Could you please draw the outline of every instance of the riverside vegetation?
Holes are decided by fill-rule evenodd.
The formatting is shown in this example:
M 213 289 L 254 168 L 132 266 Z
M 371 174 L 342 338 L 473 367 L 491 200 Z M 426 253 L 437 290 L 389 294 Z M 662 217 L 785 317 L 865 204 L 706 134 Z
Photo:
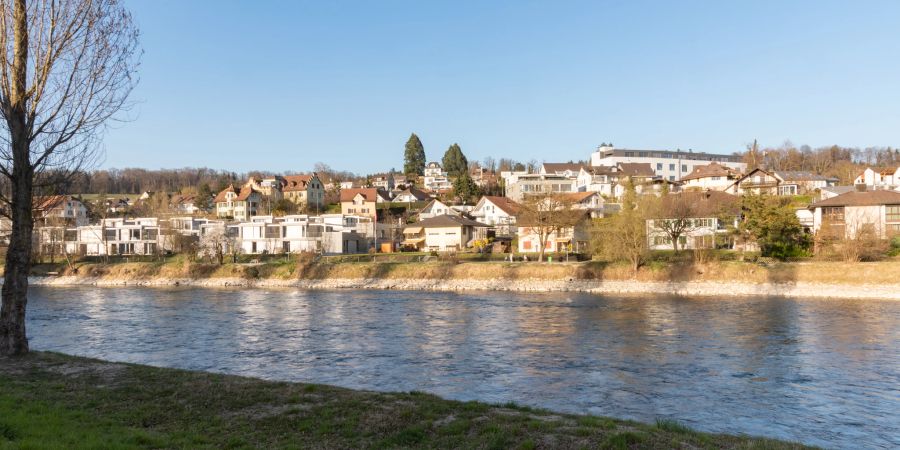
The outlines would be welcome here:
M 808 448 L 799 444 L 749 437 L 697 432 L 675 421 L 657 421 L 654 425 L 601 417 L 562 414 L 510 404 L 494 405 L 478 402 L 451 401 L 420 392 L 382 393 L 352 390 L 323 385 L 266 381 L 242 377 L 109 362 L 44 352 L 33 352 L 25 356 L 0 358 L 0 448 L 307 448 L 607 448 L 611 449 L 672 448 L 791 449 Z
M 113 281 L 118 280 L 150 281 L 156 279 L 195 279 L 238 278 L 252 280 L 402 279 L 483 280 L 585 280 L 608 281 L 628 280 L 645 281 L 776 283 L 808 283 L 862 285 L 897 284 L 900 279 L 900 261 L 896 257 L 876 262 L 858 262 L 803 260 L 794 262 L 754 257 L 739 260 L 734 253 L 699 254 L 683 251 L 678 253 L 658 252 L 635 273 L 629 263 L 596 261 L 540 263 L 536 262 L 508 262 L 495 260 L 461 259 L 455 256 L 438 258 L 423 256 L 416 259 L 407 255 L 379 255 L 373 260 L 372 256 L 326 258 L 316 259 L 309 255 L 274 256 L 260 261 L 219 264 L 195 261 L 179 256 L 144 262 L 104 262 L 78 261 L 71 263 L 37 264 L 32 267 L 32 276 L 69 276 Z

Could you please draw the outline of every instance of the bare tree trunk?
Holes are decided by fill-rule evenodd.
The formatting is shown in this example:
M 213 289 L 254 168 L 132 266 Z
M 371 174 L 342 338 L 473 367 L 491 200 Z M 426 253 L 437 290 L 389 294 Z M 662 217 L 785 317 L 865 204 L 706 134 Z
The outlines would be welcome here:
M 32 245 L 33 220 L 32 213 L 33 167 L 30 160 L 30 147 L 26 108 L 26 77 L 28 49 L 27 18 L 25 0 L 15 0 L 13 18 L 14 36 L 14 51 L 11 78 L 10 103 L 4 112 L 8 124 L 13 161 L 13 171 L 11 179 L 11 201 L 12 229 L 6 261 L 2 291 L 2 306 L 0 310 L 0 354 L 11 355 L 28 353 L 28 344 L 25 327 L 25 316 Z

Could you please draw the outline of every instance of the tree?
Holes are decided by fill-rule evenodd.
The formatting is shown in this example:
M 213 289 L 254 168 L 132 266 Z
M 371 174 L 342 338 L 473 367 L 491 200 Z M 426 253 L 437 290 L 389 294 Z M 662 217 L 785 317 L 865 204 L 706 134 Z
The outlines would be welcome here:
M 683 194 L 670 194 L 663 198 L 661 206 L 652 222 L 654 228 L 662 232 L 672 241 L 673 249 L 676 253 L 679 251 L 678 242 L 680 238 L 694 230 L 694 209 L 690 199 Z
M 610 261 L 628 261 L 635 274 L 646 261 L 649 255 L 649 245 L 647 233 L 647 219 L 653 217 L 658 199 L 654 196 L 648 195 L 638 198 L 633 183 L 629 182 L 623 195 L 622 208 L 617 214 L 598 220 L 592 231 L 592 245 L 594 249 L 594 253 Z
M 195 198 L 195 202 L 194 203 L 197 208 L 205 212 L 209 211 L 212 207 L 213 194 L 208 183 L 202 183 L 199 188 Z
M 758 246 L 762 255 L 782 259 L 805 255 L 810 246 L 810 237 L 804 230 L 798 219 L 794 210 L 790 205 L 790 199 L 765 195 L 745 195 L 742 199 L 742 218 L 737 229 L 738 235 L 747 241 L 754 241 Z
M 12 230 L 6 258 L 0 315 L 0 354 L 22 354 L 28 351 L 25 324 L 29 263 L 32 251 L 32 199 L 34 192 L 62 185 L 81 169 L 94 163 L 99 155 L 98 141 L 104 131 L 106 122 L 128 106 L 127 99 L 137 81 L 135 73 L 139 57 L 137 29 L 131 16 L 118 0 L 58 0 L 54 2 L 28 2 L 22 0 L 0 2 L 0 105 L 3 146 L 0 150 L 0 173 L 2 180 L 2 200 L 12 221 Z
M 468 171 L 468 162 L 461 150 L 460 146 L 456 143 L 453 143 L 448 149 L 443 156 L 442 161 L 443 169 L 447 172 L 449 176 L 456 177 L 460 176 Z
M 453 188 L 453 195 L 463 204 L 467 204 L 472 199 L 480 196 L 480 190 L 468 173 L 464 173 L 454 181 Z
M 558 195 L 535 195 L 526 197 L 520 204 L 517 223 L 520 228 L 525 228 L 537 236 L 540 249 L 539 260 L 543 261 L 548 239 L 554 234 L 558 235 L 565 229 L 576 226 L 580 221 L 584 220 L 584 212 L 575 208 L 570 196 Z
M 405 145 L 404 162 L 404 172 L 407 174 L 423 175 L 426 162 L 426 157 L 423 144 L 415 133 L 412 133 Z

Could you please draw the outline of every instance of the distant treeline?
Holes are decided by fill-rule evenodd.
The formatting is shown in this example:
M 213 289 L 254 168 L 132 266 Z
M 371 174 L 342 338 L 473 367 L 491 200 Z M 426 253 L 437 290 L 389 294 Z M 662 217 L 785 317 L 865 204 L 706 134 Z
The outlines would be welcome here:
M 755 142 L 747 147 L 747 151 L 739 153 L 750 168 L 759 167 L 765 167 L 771 170 L 792 171 L 804 171 L 838 178 L 842 184 L 851 184 L 857 175 L 867 167 L 883 168 L 900 166 L 900 150 L 889 147 L 874 147 L 862 148 L 837 146 L 837 145 L 813 148 L 807 145 L 796 146 L 788 142 L 779 147 L 759 148 Z

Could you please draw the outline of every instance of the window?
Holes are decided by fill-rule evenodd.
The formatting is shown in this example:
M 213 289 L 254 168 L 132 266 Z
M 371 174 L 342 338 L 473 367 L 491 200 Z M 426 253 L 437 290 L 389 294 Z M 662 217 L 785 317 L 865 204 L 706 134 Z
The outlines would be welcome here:
M 715 181 L 720 181 L 721 177 L 717 176 L 715 176 L 710 178 L 712 179 L 710 180 Z
M 675 181 L 675 176 L 669 176 L 669 180 L 671 181 Z
M 682 172 L 686 172 L 688 171 L 687 167 L 688 166 L 683 164 L 682 166 L 681 164 L 681 170 Z
M 656 169 L 658 170 L 662 170 L 663 168 L 663 164 L 661 163 L 657 163 L 656 165 Z
M 822 220 L 829 223 L 844 224 L 844 207 L 822 207 Z
M 900 223 L 900 205 L 887 205 L 885 212 L 885 221 L 888 223 Z
M 670 171 L 674 171 L 675 169 L 675 164 L 669 164 L 669 169 Z

